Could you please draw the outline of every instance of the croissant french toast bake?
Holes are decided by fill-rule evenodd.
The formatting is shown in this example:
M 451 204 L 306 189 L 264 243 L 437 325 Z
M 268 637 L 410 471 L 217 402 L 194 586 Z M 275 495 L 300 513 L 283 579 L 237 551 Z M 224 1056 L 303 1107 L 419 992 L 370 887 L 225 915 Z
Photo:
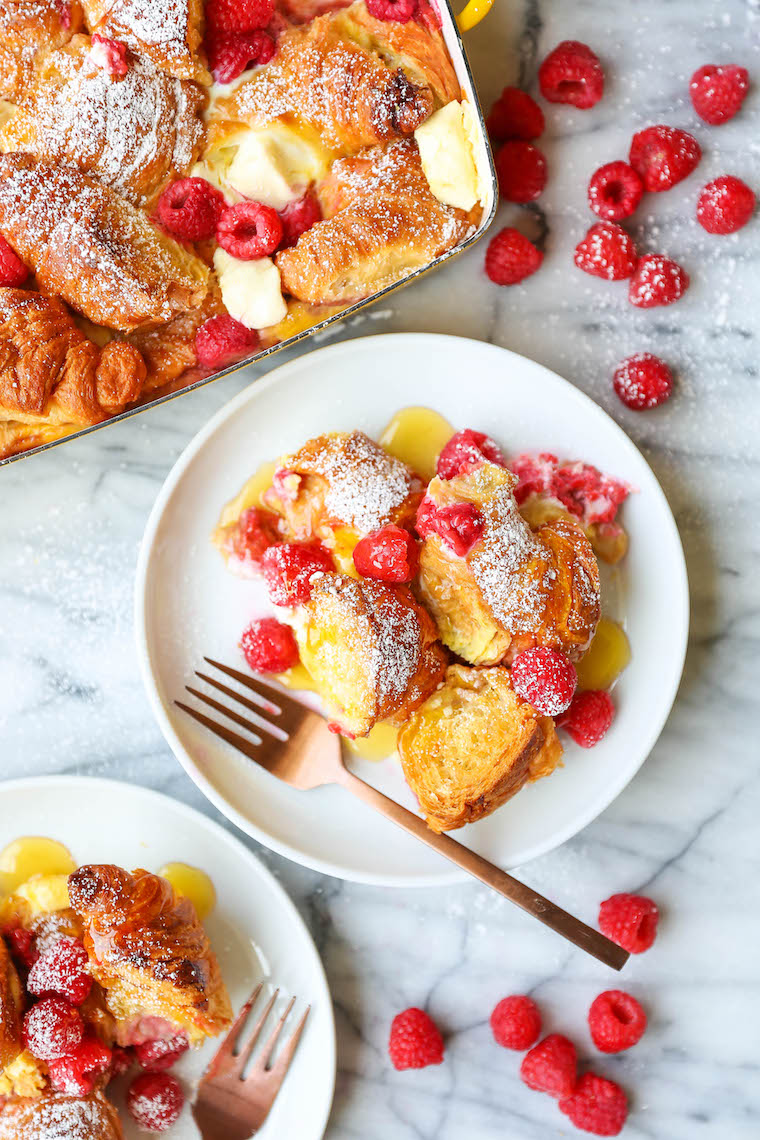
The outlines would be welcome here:
M 0 1111 L 0 1140 L 123 1140 L 123 1132 L 117 1110 L 100 1091 L 83 1097 L 60 1095 L 47 1095 L 37 1099 L 8 1101 Z

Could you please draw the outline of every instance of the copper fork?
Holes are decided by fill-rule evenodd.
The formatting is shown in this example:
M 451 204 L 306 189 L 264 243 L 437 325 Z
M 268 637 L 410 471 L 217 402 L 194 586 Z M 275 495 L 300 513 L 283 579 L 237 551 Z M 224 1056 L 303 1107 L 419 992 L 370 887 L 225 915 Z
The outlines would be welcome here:
M 257 738 L 251 741 L 181 701 L 174 702 L 189 715 L 273 775 L 301 791 L 329 784 L 338 784 L 391 821 L 591 955 L 618 971 L 629 958 L 627 951 L 518 880 L 447 835 L 434 833 L 418 815 L 414 814 L 356 776 L 344 766 L 339 738 L 331 732 L 325 718 L 271 685 L 204 656 L 206 663 L 245 687 L 251 693 L 251 699 L 206 673 L 195 672 L 198 678 L 250 712 L 250 720 L 201 690 L 186 686 L 189 693 Z
M 246 1042 L 238 1047 L 238 1039 L 242 1037 L 242 1029 L 261 992 L 264 983 L 260 983 L 243 1007 L 201 1079 L 192 1113 L 204 1140 L 247 1140 L 260 1129 L 272 1106 L 290 1065 L 309 1013 L 309 1006 L 274 1061 L 270 1063 L 281 1033 L 295 1002 L 292 997 L 247 1074 L 246 1068 L 279 993 L 276 989 L 267 1002 Z

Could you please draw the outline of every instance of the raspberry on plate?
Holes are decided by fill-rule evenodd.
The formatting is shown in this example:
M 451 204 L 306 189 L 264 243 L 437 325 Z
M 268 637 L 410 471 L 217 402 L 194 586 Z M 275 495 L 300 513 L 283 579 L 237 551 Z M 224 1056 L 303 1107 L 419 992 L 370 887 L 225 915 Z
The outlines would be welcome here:
M 645 309 L 672 304 L 678 300 L 688 288 L 690 281 L 689 275 L 678 263 L 661 255 L 649 254 L 640 258 L 630 282 L 628 297 L 630 303 L 639 308 Z
M 221 368 L 252 353 L 259 347 L 260 339 L 257 332 L 248 328 L 228 314 L 221 314 L 210 318 L 199 328 L 196 335 L 195 346 L 198 363 L 201 367 L 209 369 Z
M 432 533 L 437 534 L 454 552 L 458 557 L 465 558 L 482 536 L 485 524 L 483 516 L 472 503 L 466 502 L 439 508 L 430 498 L 424 498 L 420 504 L 415 525 L 418 532 L 423 538 Z
M 634 410 L 650 409 L 661 405 L 670 398 L 673 388 L 673 380 L 671 371 L 665 362 L 653 354 L 643 351 L 625 359 L 617 368 L 613 377 L 613 387 L 620 400 L 628 407 Z
M 279 517 L 272 512 L 262 508 L 251 507 L 244 510 L 226 540 L 226 547 L 230 554 L 244 564 L 246 568 L 255 571 L 261 569 L 261 560 L 266 550 L 280 541 L 279 524 Z
M 505 286 L 517 284 L 537 271 L 543 260 L 543 255 L 529 239 L 513 228 L 507 227 L 498 232 L 489 242 L 485 258 L 485 267 L 487 275 L 495 284 Z
M 577 1071 L 577 1054 L 574 1044 L 564 1036 L 557 1034 L 550 1034 L 531 1049 L 523 1059 L 520 1069 L 520 1076 L 524 1083 L 534 1090 L 545 1092 L 555 1097 L 565 1097 L 570 1095 L 576 1087 Z
M 707 184 L 700 193 L 697 205 L 696 216 L 701 226 L 709 233 L 723 235 L 738 231 L 752 218 L 756 203 L 756 196 L 750 187 L 741 180 L 733 176 L 722 176 Z
M 154 1072 L 166 1071 L 174 1065 L 187 1051 L 190 1045 L 186 1033 L 179 1033 L 171 1037 L 144 1042 L 135 1046 L 135 1055 L 138 1062 L 143 1069 Z
M 17 288 L 24 284 L 29 275 L 29 270 L 5 239 L 0 236 L 0 286 Z
M 287 249 L 296 245 L 301 235 L 309 230 L 318 222 L 322 220 L 321 208 L 315 194 L 308 189 L 302 197 L 288 204 L 279 214 L 283 232 L 280 245 L 280 249 Z
M 217 226 L 217 239 L 221 247 L 232 256 L 241 260 L 254 260 L 273 254 L 278 247 L 282 238 L 283 230 L 282 224 L 276 210 L 259 202 L 247 200 L 227 208 L 221 217 Z
M 290 627 L 270 617 L 253 621 L 243 632 L 240 642 L 246 661 L 252 670 L 262 673 L 282 673 L 296 665 L 299 659 L 299 653 L 296 639 Z
M 184 1092 L 178 1080 L 170 1074 L 146 1072 L 136 1077 L 129 1087 L 126 1099 L 127 1109 L 139 1128 L 145 1131 L 160 1133 L 168 1131 L 180 1116 L 185 1100 Z
M 574 1093 L 560 1100 L 559 1108 L 578 1129 L 600 1136 L 615 1136 L 621 1132 L 627 1116 L 627 1101 L 623 1090 L 612 1081 L 589 1072 L 584 1074 L 579 1080 Z
M 92 978 L 87 972 L 88 955 L 83 945 L 78 939 L 66 936 L 59 939 L 43 952 L 32 967 L 27 980 L 27 989 L 33 996 L 53 993 L 68 1000 L 74 1006 L 80 1006 L 89 995 L 92 985 Z
M 38 1060 L 49 1061 L 73 1055 L 84 1040 L 84 1024 L 78 1012 L 66 1001 L 57 997 L 45 997 L 34 1005 L 26 1014 L 23 1021 L 23 1037 L 25 1045 Z
M 686 131 L 662 125 L 656 125 L 637 132 L 633 137 L 630 148 L 629 163 L 639 174 L 647 191 L 657 192 L 666 191 L 691 174 L 701 160 L 702 152 L 697 140 Z
M 599 994 L 591 1004 L 588 1016 L 589 1029 L 595 1046 L 603 1053 L 618 1053 L 630 1048 L 640 1040 L 647 1026 L 647 1017 L 640 1003 L 625 991 L 611 990 Z
M 624 893 L 611 896 L 601 904 L 598 919 L 599 930 L 607 937 L 623 948 L 634 954 L 642 953 L 651 947 L 656 937 L 659 914 L 656 904 L 650 898 Z
M 484 433 L 470 429 L 464 429 L 451 437 L 438 456 L 436 472 L 440 478 L 448 480 L 468 471 L 486 460 L 499 466 L 507 467 L 506 459 L 496 442 Z
M 222 32 L 245 32 L 265 28 L 269 23 L 274 11 L 274 0 L 210 0 L 205 6 L 205 15 L 208 25 L 215 30 Z
M 123 1075 L 129 1071 L 135 1060 L 134 1050 L 130 1047 L 126 1047 L 114 1046 L 112 1050 L 110 1069 L 111 1075 L 113 1078 Z
M 538 72 L 539 85 L 543 96 L 550 102 L 572 105 L 579 109 L 590 109 L 601 99 L 604 91 L 604 75 L 598 56 L 584 43 L 569 40 L 561 42 L 543 61 Z
M 367 0 L 367 10 L 374 18 L 385 21 L 408 22 L 416 13 L 418 9 L 418 0 Z
M 511 667 L 511 679 L 514 690 L 542 715 L 555 716 L 565 711 L 570 704 L 577 685 L 577 674 L 573 665 L 561 652 L 540 646 L 526 650 L 515 657 Z
M 749 88 L 749 74 L 745 68 L 734 64 L 727 65 L 704 65 L 694 72 L 691 79 L 689 89 L 691 100 L 695 110 L 702 120 L 711 125 L 720 125 L 730 120 L 740 110 Z
M 57 1091 L 72 1096 L 86 1096 L 93 1092 L 98 1078 L 111 1067 L 112 1051 L 94 1036 L 87 1036 L 79 1047 L 72 1055 L 47 1062 L 52 1085 Z
M 574 261 L 577 267 L 588 274 L 612 281 L 621 280 L 632 276 L 636 268 L 638 257 L 633 239 L 618 223 L 605 221 L 594 224 L 589 230 L 584 238 L 575 248 Z
M 227 206 L 223 194 L 206 180 L 198 176 L 179 180 L 170 184 L 162 191 L 157 204 L 157 216 L 160 223 L 173 235 L 191 241 L 199 241 L 214 236 L 220 218 Z
M 211 29 L 207 32 L 205 43 L 210 68 L 216 81 L 221 84 L 229 84 L 250 67 L 266 65 L 273 57 L 276 49 L 275 41 L 268 32 L 261 30 L 254 30 L 238 32 L 217 32 Z
M 541 1017 L 536 1003 L 529 997 L 522 995 L 513 995 L 500 1000 L 490 1015 L 490 1023 L 495 1041 L 503 1047 L 519 1051 L 528 1050 L 537 1040 L 541 1031 Z
M 439 1030 L 428 1014 L 418 1008 L 412 1007 L 394 1016 L 391 1027 L 388 1050 L 391 1061 L 397 1070 L 425 1067 L 442 1063 L 444 1055 L 444 1043 Z
M 393 524 L 389 524 L 369 534 L 359 541 L 353 551 L 353 559 L 356 569 L 363 577 L 393 583 L 406 583 L 411 581 L 416 573 L 419 561 L 419 553 L 417 543 L 408 531 Z
M 519 203 L 529 203 L 538 198 L 545 188 L 547 177 L 547 166 L 545 158 L 541 151 L 530 142 L 517 139 L 504 142 L 495 155 L 495 164 L 501 196 L 508 201 Z
M 498 141 L 514 139 L 533 141 L 541 135 L 545 128 L 545 120 L 541 108 L 529 94 L 514 86 L 506 86 L 494 104 L 486 120 L 487 129 L 492 138 Z
M 589 748 L 595 746 L 604 736 L 612 724 L 615 714 L 615 707 L 609 694 L 603 690 L 589 690 L 575 694 L 568 709 L 557 718 L 557 727 L 563 728 L 580 747 Z
M 311 579 L 315 573 L 332 571 L 335 565 L 328 550 L 319 543 L 280 543 L 269 548 L 262 557 L 262 568 L 270 599 L 277 606 L 294 606 L 307 601 L 311 594 Z
M 621 160 L 605 164 L 594 172 L 590 180 L 588 190 L 588 198 L 591 209 L 602 219 L 612 221 L 620 221 L 632 215 L 639 205 L 643 192 L 643 183 L 639 175 L 633 167 Z

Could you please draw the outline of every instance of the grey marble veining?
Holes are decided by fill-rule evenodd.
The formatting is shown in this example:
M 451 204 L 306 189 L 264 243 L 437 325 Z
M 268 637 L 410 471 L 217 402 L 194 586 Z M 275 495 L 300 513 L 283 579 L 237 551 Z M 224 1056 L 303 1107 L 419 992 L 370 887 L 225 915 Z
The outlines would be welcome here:
M 733 172 L 760 188 L 760 94 L 753 90 L 740 117 L 718 130 L 699 125 L 687 99 L 687 78 L 702 62 L 743 62 L 760 84 L 760 4 L 755 0 L 713 2 L 496 0 L 496 11 L 467 38 L 476 78 L 487 106 L 506 82 L 534 83 L 536 62 L 563 37 L 587 40 L 605 60 L 609 92 L 593 112 L 548 107 L 544 147 L 552 176 L 538 207 L 502 207 L 496 225 L 517 224 L 543 240 L 547 256 L 541 272 L 519 288 L 497 290 L 482 274 L 482 245 L 334 338 L 397 330 L 453 331 L 508 346 L 554 368 L 596 399 L 625 427 L 653 464 L 674 509 L 687 553 L 693 609 L 688 665 L 674 713 L 645 767 L 619 799 L 574 841 L 523 869 L 525 878 L 592 922 L 599 900 L 616 890 L 650 891 L 664 912 L 656 948 L 627 967 L 624 985 L 645 1002 L 650 1030 L 631 1054 L 600 1059 L 589 1043 L 584 1014 L 596 993 L 615 984 L 608 973 L 481 888 L 397 892 L 361 887 L 318 876 L 254 846 L 298 903 L 323 956 L 335 1001 L 341 1066 L 329 1140 L 538 1140 L 575 1133 L 548 1098 L 526 1090 L 517 1077 L 519 1057 L 493 1045 L 486 1018 L 506 992 L 531 992 L 544 1010 L 548 1027 L 569 1033 L 596 1070 L 620 1080 L 630 1094 L 632 1112 L 624 1135 L 634 1140 L 749 1140 L 760 1135 L 760 1072 L 758 1061 L 760 750 L 757 745 L 757 668 L 760 628 L 757 588 L 760 396 L 758 377 L 760 221 L 729 239 L 709 237 L 692 220 L 697 190 L 709 177 Z M 150 507 L 169 468 L 196 430 L 252 377 L 238 374 L 152 413 L 0 471 L 0 752 L 3 777 L 61 771 L 106 775 L 156 787 L 213 815 L 162 742 L 143 694 L 133 647 L 132 584 L 138 545 Z M 697 130 L 706 154 L 697 174 L 668 194 L 646 198 L 632 228 L 642 247 L 674 256 L 693 274 L 690 293 L 675 307 L 640 313 L 626 304 L 625 288 L 582 277 L 571 265 L 571 249 L 593 219 L 585 205 L 586 179 L 600 163 L 624 156 L 633 130 L 661 121 Z M 678 394 L 667 407 L 642 416 L 624 410 L 611 391 L 610 372 L 621 357 L 645 348 L 662 354 L 678 370 Z M 447 1060 L 440 1068 L 397 1074 L 389 1067 L 385 1049 L 390 1017 L 409 1004 L 425 1005 L 447 1034 Z

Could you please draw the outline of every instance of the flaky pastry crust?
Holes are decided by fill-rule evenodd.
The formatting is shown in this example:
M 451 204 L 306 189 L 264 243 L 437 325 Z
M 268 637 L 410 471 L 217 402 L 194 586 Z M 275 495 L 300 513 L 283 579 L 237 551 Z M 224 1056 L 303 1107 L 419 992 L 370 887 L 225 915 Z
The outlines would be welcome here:
M 21 1021 L 23 1010 L 23 990 L 16 970 L 4 939 L 0 934 L 0 1078 L 4 1068 L 17 1058 L 22 1050 L 21 1037 Z
M 82 0 L 87 28 L 105 37 L 123 42 L 140 54 L 147 56 L 159 68 L 178 78 L 191 80 L 208 85 L 211 80 L 202 51 L 204 0 Z
M 32 84 L 36 65 L 46 52 L 62 47 L 83 25 L 83 12 L 78 0 L 43 3 L 38 0 L 0 0 L 0 99 L 15 103 Z
M 116 1108 L 99 1091 L 85 1097 L 68 1096 L 51 1094 L 37 1099 L 9 1100 L 0 1110 L 0 1140 L 123 1140 L 123 1132 Z

